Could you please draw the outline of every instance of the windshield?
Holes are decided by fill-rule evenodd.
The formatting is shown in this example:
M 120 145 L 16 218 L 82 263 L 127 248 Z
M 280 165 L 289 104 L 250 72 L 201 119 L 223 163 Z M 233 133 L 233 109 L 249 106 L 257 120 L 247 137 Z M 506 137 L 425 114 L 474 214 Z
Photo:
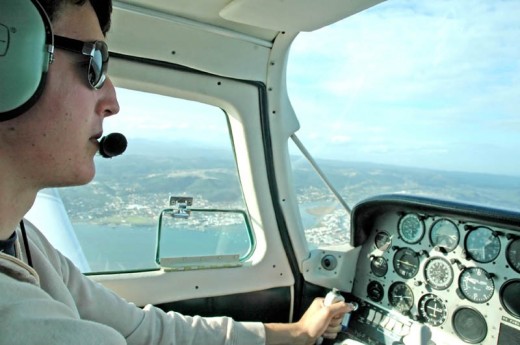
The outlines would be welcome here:
M 388 1 L 323 29 L 299 35 L 293 44 L 288 64 L 288 88 L 291 101 L 301 125 L 298 136 L 345 199 L 351 205 L 373 195 L 389 193 L 405 193 L 429 196 L 516 210 L 520 210 L 520 119 L 518 115 L 520 95 L 520 1 L 438 1 L 432 2 Z

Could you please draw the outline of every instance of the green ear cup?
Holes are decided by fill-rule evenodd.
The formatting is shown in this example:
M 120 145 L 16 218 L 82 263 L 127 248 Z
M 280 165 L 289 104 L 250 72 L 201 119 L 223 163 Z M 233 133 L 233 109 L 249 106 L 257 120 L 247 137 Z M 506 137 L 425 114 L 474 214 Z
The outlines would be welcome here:
M 52 42 L 52 30 L 50 22 L 44 11 L 36 0 L 0 0 L 0 121 L 9 120 L 21 114 L 34 104 L 43 90 L 46 74 L 51 60 Z

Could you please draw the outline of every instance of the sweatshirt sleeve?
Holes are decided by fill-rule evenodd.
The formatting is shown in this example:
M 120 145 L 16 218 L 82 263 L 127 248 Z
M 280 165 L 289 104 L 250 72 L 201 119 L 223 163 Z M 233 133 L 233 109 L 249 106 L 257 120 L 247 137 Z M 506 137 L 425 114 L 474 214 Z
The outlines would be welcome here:
M 263 324 L 250 322 L 236 322 L 230 318 L 224 317 L 205 318 L 198 316 L 186 316 L 171 311 L 166 314 L 161 310 L 148 304 L 144 309 L 145 316 L 142 323 L 138 328 L 161 330 L 159 339 L 154 333 L 152 333 L 138 329 L 131 336 L 127 338 L 129 344 L 208 344 L 237 345 L 241 344 L 246 345 L 264 345 L 265 332 Z
M 75 312 L 64 304 L 51 298 L 46 292 L 36 285 L 15 279 L 0 271 L 0 286 L 2 290 L 0 297 L 0 313 L 2 317 L 0 321 L 0 345 L 16 344 L 31 345 L 47 344 L 60 345 L 76 344 L 81 345 L 123 345 L 127 343 L 123 336 L 115 330 L 105 325 L 80 319 Z
M 64 284 L 70 295 L 70 300 L 67 304 L 73 304 L 77 310 L 81 319 L 105 325 L 118 331 L 126 340 L 128 344 L 135 345 L 139 344 L 154 345 L 179 344 L 188 345 L 192 344 L 239 345 L 265 345 L 265 330 L 262 323 L 249 322 L 239 322 L 227 317 L 204 318 L 199 316 L 186 316 L 173 312 L 166 313 L 160 309 L 150 305 L 141 309 L 123 299 L 100 284 L 83 275 L 70 261 L 51 246 L 35 229 L 37 253 L 33 254 L 33 261 L 40 277 L 42 288 L 57 294 L 63 294 L 58 285 L 57 280 Z M 52 267 L 39 267 L 46 265 L 37 264 L 40 259 L 44 264 L 46 259 Z

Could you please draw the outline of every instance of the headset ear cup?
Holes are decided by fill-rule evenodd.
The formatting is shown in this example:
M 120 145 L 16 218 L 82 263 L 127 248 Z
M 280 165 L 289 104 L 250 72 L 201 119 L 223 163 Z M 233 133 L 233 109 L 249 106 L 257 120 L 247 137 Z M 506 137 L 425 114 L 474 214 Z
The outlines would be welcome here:
M 43 90 L 47 71 L 52 58 L 52 30 L 50 22 L 44 11 L 36 0 L 0 0 L 0 7 L 0 121 L 9 120 L 19 115 L 31 107 L 37 100 Z

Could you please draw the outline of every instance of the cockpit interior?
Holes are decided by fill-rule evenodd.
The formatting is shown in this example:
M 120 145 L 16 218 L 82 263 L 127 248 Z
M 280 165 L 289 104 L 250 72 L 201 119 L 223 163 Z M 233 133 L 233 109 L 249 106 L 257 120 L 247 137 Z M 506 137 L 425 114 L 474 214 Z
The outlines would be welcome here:
M 109 77 L 115 86 L 122 111 L 105 119 L 103 132 L 121 132 L 129 139 L 125 153 L 110 159 L 96 157 L 96 178 L 87 186 L 42 190 L 25 218 L 86 275 L 141 308 L 149 304 L 188 315 L 229 316 L 239 321 L 296 322 L 313 300 L 336 288 L 347 302 L 356 302 L 359 307 L 345 318 L 342 333 L 334 340 L 323 340 L 323 345 L 509 345 L 520 344 L 520 196 L 518 100 L 520 96 L 519 1 L 499 1 L 307 0 L 113 0 L 112 27 L 105 39 L 110 53 Z

